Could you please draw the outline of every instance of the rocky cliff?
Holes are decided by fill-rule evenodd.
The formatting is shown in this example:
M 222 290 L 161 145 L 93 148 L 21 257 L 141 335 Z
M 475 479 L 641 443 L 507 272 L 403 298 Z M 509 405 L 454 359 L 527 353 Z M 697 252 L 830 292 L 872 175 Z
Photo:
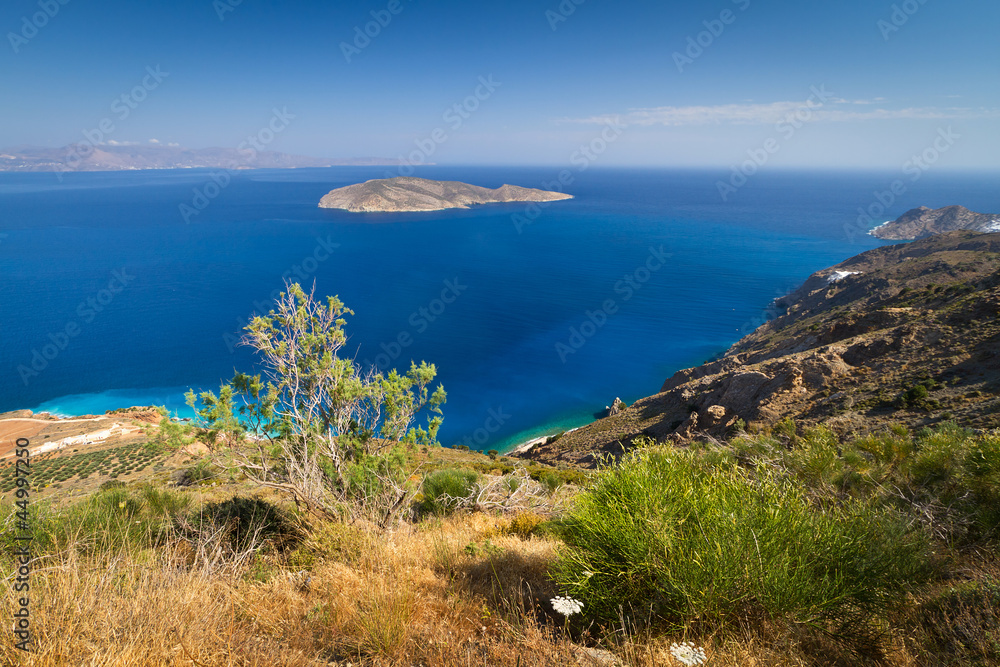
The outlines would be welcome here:
M 972 428 L 1000 427 L 1000 234 L 951 232 L 912 243 L 874 249 L 812 275 L 798 290 L 775 303 L 781 314 L 738 342 L 721 359 L 678 372 L 663 384 L 658 394 L 638 401 L 622 411 L 531 449 L 525 456 L 544 461 L 593 465 L 602 453 L 619 454 L 640 436 L 681 443 L 704 437 L 725 437 L 741 425 L 767 426 L 790 417 L 801 425 L 822 422 L 841 434 L 861 434 L 897 422 L 914 428 L 952 419 Z
M 922 206 L 908 211 L 894 221 L 883 224 L 871 231 L 872 236 L 886 240 L 915 240 L 950 231 L 965 230 L 981 232 L 1000 232 L 1000 215 L 976 213 L 964 207 L 955 205 L 937 209 L 932 209 Z
M 496 190 L 454 181 L 437 181 L 413 177 L 397 177 L 388 179 L 378 179 L 333 190 L 323 197 L 318 205 L 322 208 L 333 208 L 344 209 L 354 212 L 393 212 L 430 211 L 454 208 L 467 208 L 471 205 L 508 202 L 544 202 L 571 199 L 571 195 L 505 184 Z

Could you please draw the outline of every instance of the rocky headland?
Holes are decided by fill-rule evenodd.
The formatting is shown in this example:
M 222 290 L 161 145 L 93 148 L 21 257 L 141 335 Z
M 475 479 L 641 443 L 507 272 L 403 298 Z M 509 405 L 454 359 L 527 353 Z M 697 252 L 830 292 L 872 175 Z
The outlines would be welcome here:
M 779 315 L 739 341 L 720 358 L 676 373 L 665 381 L 658 393 L 588 425 L 536 445 L 520 455 L 540 461 L 594 466 L 602 454 L 618 455 L 640 437 L 682 444 L 700 438 L 723 438 L 742 428 L 768 427 L 788 418 L 801 425 L 822 423 L 843 435 L 862 435 L 894 423 L 916 428 L 950 420 L 972 428 L 986 429 L 1000 427 L 1000 233 L 983 234 L 957 230 L 911 243 L 874 249 L 814 274 L 798 289 L 775 303 Z
M 894 221 L 882 224 L 871 231 L 871 235 L 884 240 L 917 240 L 946 232 L 964 230 L 988 233 L 993 232 L 1000 232 L 1000 214 L 984 214 L 974 212 L 962 206 L 954 205 L 937 209 L 932 209 L 922 206 L 908 211 Z
M 505 184 L 498 188 L 491 189 L 455 181 L 438 181 L 413 177 L 396 177 L 387 179 L 377 179 L 332 190 L 320 200 L 319 207 L 342 209 L 354 212 L 401 212 L 432 211 L 456 208 L 468 208 L 473 205 L 512 202 L 544 202 L 571 199 L 572 195 Z

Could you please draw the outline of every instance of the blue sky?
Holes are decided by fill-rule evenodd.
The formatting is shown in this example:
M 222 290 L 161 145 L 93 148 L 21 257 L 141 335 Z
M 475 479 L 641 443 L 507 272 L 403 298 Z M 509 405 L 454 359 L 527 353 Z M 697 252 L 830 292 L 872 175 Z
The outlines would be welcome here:
M 102 141 L 177 143 L 188 147 L 234 146 L 267 126 L 276 109 L 293 117 L 267 148 L 322 157 L 407 156 L 421 149 L 436 163 L 567 165 L 582 146 L 604 147 L 594 160 L 602 165 L 731 166 L 767 148 L 770 164 L 789 167 L 896 167 L 929 148 L 942 131 L 954 138 L 938 161 L 952 168 L 997 167 L 1000 153 L 1000 3 L 973 0 L 839 1 L 719 0 L 711 1 L 509 0 L 487 3 L 381 0 L 358 2 L 285 2 L 257 0 L 7 0 L 0 9 L 0 146 L 62 146 L 105 124 Z M 367 28 L 374 37 L 355 38 Z

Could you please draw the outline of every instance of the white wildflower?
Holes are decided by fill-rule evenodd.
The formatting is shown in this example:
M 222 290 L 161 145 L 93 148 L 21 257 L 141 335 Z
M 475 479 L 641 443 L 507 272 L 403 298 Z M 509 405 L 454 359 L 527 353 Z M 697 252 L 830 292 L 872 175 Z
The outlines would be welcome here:
M 555 611 L 561 614 L 567 618 L 572 615 L 581 612 L 583 607 L 583 603 L 572 598 L 558 596 L 550 600 Z
M 671 643 L 670 651 L 674 658 L 687 667 L 704 664 L 707 660 L 707 656 L 701 647 L 697 647 L 691 642 Z

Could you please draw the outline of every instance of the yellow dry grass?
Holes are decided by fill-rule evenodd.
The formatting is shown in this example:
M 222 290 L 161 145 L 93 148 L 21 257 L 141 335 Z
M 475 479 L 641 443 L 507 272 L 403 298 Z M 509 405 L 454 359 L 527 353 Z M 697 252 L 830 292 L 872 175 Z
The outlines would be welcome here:
M 28 655 L 15 649 L 9 625 L 0 648 L 0 663 L 38 666 L 79 665 L 107 667 L 263 665 L 496 665 L 500 664 L 567 665 L 570 648 L 526 612 L 519 616 L 497 606 L 503 592 L 537 590 L 547 586 L 543 572 L 556 544 L 551 541 L 501 534 L 503 520 L 475 514 L 382 533 L 363 528 L 331 524 L 317 531 L 300 551 L 311 553 L 311 572 L 297 572 L 273 559 L 260 559 L 248 569 L 212 571 L 190 564 L 191 556 L 181 543 L 166 549 L 134 555 L 110 554 L 82 558 L 74 550 L 37 562 L 31 579 L 31 623 L 36 650 Z M 17 594 L 6 585 L 4 608 L 15 609 Z M 465 547 L 490 539 L 490 552 Z
M 599 665 L 578 639 L 573 643 L 553 616 L 548 600 L 559 593 L 545 575 L 558 546 L 554 540 L 524 535 L 520 520 L 467 513 L 382 532 L 369 527 L 331 524 L 316 528 L 293 555 L 258 557 L 248 567 L 205 568 L 180 541 L 169 547 L 130 554 L 112 552 L 84 558 L 72 549 L 37 562 L 32 575 L 31 620 L 36 650 L 29 654 L 16 650 L 9 623 L 0 636 L 0 665 L 116 667 L 336 666 L 434 667 Z M 621 667 L 656 667 L 678 665 L 668 650 L 673 641 L 691 640 L 705 647 L 709 666 L 767 667 L 813 665 L 824 650 L 806 646 L 779 624 L 770 630 L 759 623 L 746 631 L 711 637 L 651 637 L 639 632 L 619 632 L 602 640 Z M 887 665 L 910 667 L 919 665 L 900 640 L 887 657 Z M 17 596 L 7 583 L 3 595 L 5 611 L 15 609 Z M 852 664 L 849 656 L 830 657 L 828 664 Z

